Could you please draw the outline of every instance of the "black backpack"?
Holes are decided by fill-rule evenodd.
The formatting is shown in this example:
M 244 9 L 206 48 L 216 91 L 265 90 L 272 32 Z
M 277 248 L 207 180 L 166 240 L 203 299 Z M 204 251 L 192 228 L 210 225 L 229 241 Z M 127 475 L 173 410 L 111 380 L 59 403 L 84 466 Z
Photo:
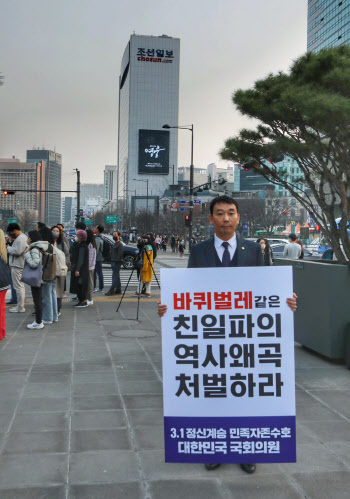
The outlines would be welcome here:
M 100 250 L 104 259 L 108 258 L 110 256 L 111 250 L 111 246 L 108 242 L 106 238 L 102 237 L 102 245 L 100 246 Z

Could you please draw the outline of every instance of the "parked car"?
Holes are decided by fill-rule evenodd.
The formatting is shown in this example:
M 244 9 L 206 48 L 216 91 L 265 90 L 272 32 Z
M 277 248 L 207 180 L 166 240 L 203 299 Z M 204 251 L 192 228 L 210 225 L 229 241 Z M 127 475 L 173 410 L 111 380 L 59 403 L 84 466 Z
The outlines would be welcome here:
M 270 245 L 275 244 L 285 245 L 289 243 L 289 241 L 288 239 L 284 239 L 270 238 L 268 237 L 266 238 Z
M 271 248 L 273 252 L 273 258 L 283 258 L 284 248 L 285 248 L 285 244 L 270 244 Z M 317 259 L 312 252 L 304 248 L 304 259 Z

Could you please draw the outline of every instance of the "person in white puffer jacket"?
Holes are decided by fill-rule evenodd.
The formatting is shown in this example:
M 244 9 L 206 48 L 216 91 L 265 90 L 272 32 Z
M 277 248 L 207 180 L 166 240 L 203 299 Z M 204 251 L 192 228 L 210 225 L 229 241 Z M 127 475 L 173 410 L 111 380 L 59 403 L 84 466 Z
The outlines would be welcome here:
M 43 245 L 48 244 L 41 241 L 41 236 L 39 232 L 35 230 L 28 232 L 28 241 L 29 247 L 24 254 L 25 262 L 30 267 L 35 270 L 42 262 L 42 255 Z M 28 324 L 27 327 L 29 329 L 42 329 L 44 326 L 42 319 L 43 312 L 42 297 L 42 286 L 38 287 L 32 287 L 31 285 L 31 290 L 34 304 L 35 312 L 35 320 L 32 324 Z

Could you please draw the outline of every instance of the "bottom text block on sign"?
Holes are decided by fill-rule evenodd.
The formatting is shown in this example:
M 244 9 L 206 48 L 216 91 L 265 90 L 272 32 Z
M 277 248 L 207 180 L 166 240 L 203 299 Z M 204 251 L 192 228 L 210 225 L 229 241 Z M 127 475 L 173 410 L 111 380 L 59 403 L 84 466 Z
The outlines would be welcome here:
M 161 269 L 162 290 L 161 302 L 169 307 L 162 320 L 163 377 L 165 448 L 165 462 L 230 463 L 260 463 L 296 462 L 294 351 L 293 313 L 286 303 L 286 299 L 293 296 L 292 267 L 248 267 L 241 268 L 175 269 Z

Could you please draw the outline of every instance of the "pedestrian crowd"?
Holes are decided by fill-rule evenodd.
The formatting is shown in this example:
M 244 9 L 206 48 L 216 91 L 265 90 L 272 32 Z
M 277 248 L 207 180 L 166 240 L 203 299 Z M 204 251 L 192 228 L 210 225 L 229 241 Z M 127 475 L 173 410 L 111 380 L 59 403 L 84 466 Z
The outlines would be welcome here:
M 5 298 L 7 290 L 11 287 L 11 298 L 9 302 L 13 307 L 9 309 L 9 313 L 25 313 L 25 284 L 30 285 L 34 306 L 35 321 L 27 325 L 27 329 L 42 329 L 45 325 L 57 322 L 62 310 L 62 302 L 66 294 L 66 286 L 67 272 L 71 272 L 69 292 L 77 295 L 73 299 L 75 308 L 84 308 L 93 304 L 93 292 L 103 291 L 104 285 L 102 263 L 105 258 L 110 259 L 112 270 L 112 283 L 110 289 L 104 294 L 108 296 L 121 294 L 120 270 L 123 259 L 123 244 L 121 240 L 121 233 L 117 231 L 113 232 L 113 245 L 103 235 L 105 227 L 98 225 L 94 231 L 87 229 L 85 223 L 77 221 L 74 242 L 71 244 L 64 232 L 64 226 L 59 223 L 50 228 L 40 221 L 35 230 L 31 230 L 27 235 L 22 232 L 20 226 L 16 223 L 10 223 L 6 228 L 7 238 L 0 228 L 0 340 L 6 336 L 5 329 Z

